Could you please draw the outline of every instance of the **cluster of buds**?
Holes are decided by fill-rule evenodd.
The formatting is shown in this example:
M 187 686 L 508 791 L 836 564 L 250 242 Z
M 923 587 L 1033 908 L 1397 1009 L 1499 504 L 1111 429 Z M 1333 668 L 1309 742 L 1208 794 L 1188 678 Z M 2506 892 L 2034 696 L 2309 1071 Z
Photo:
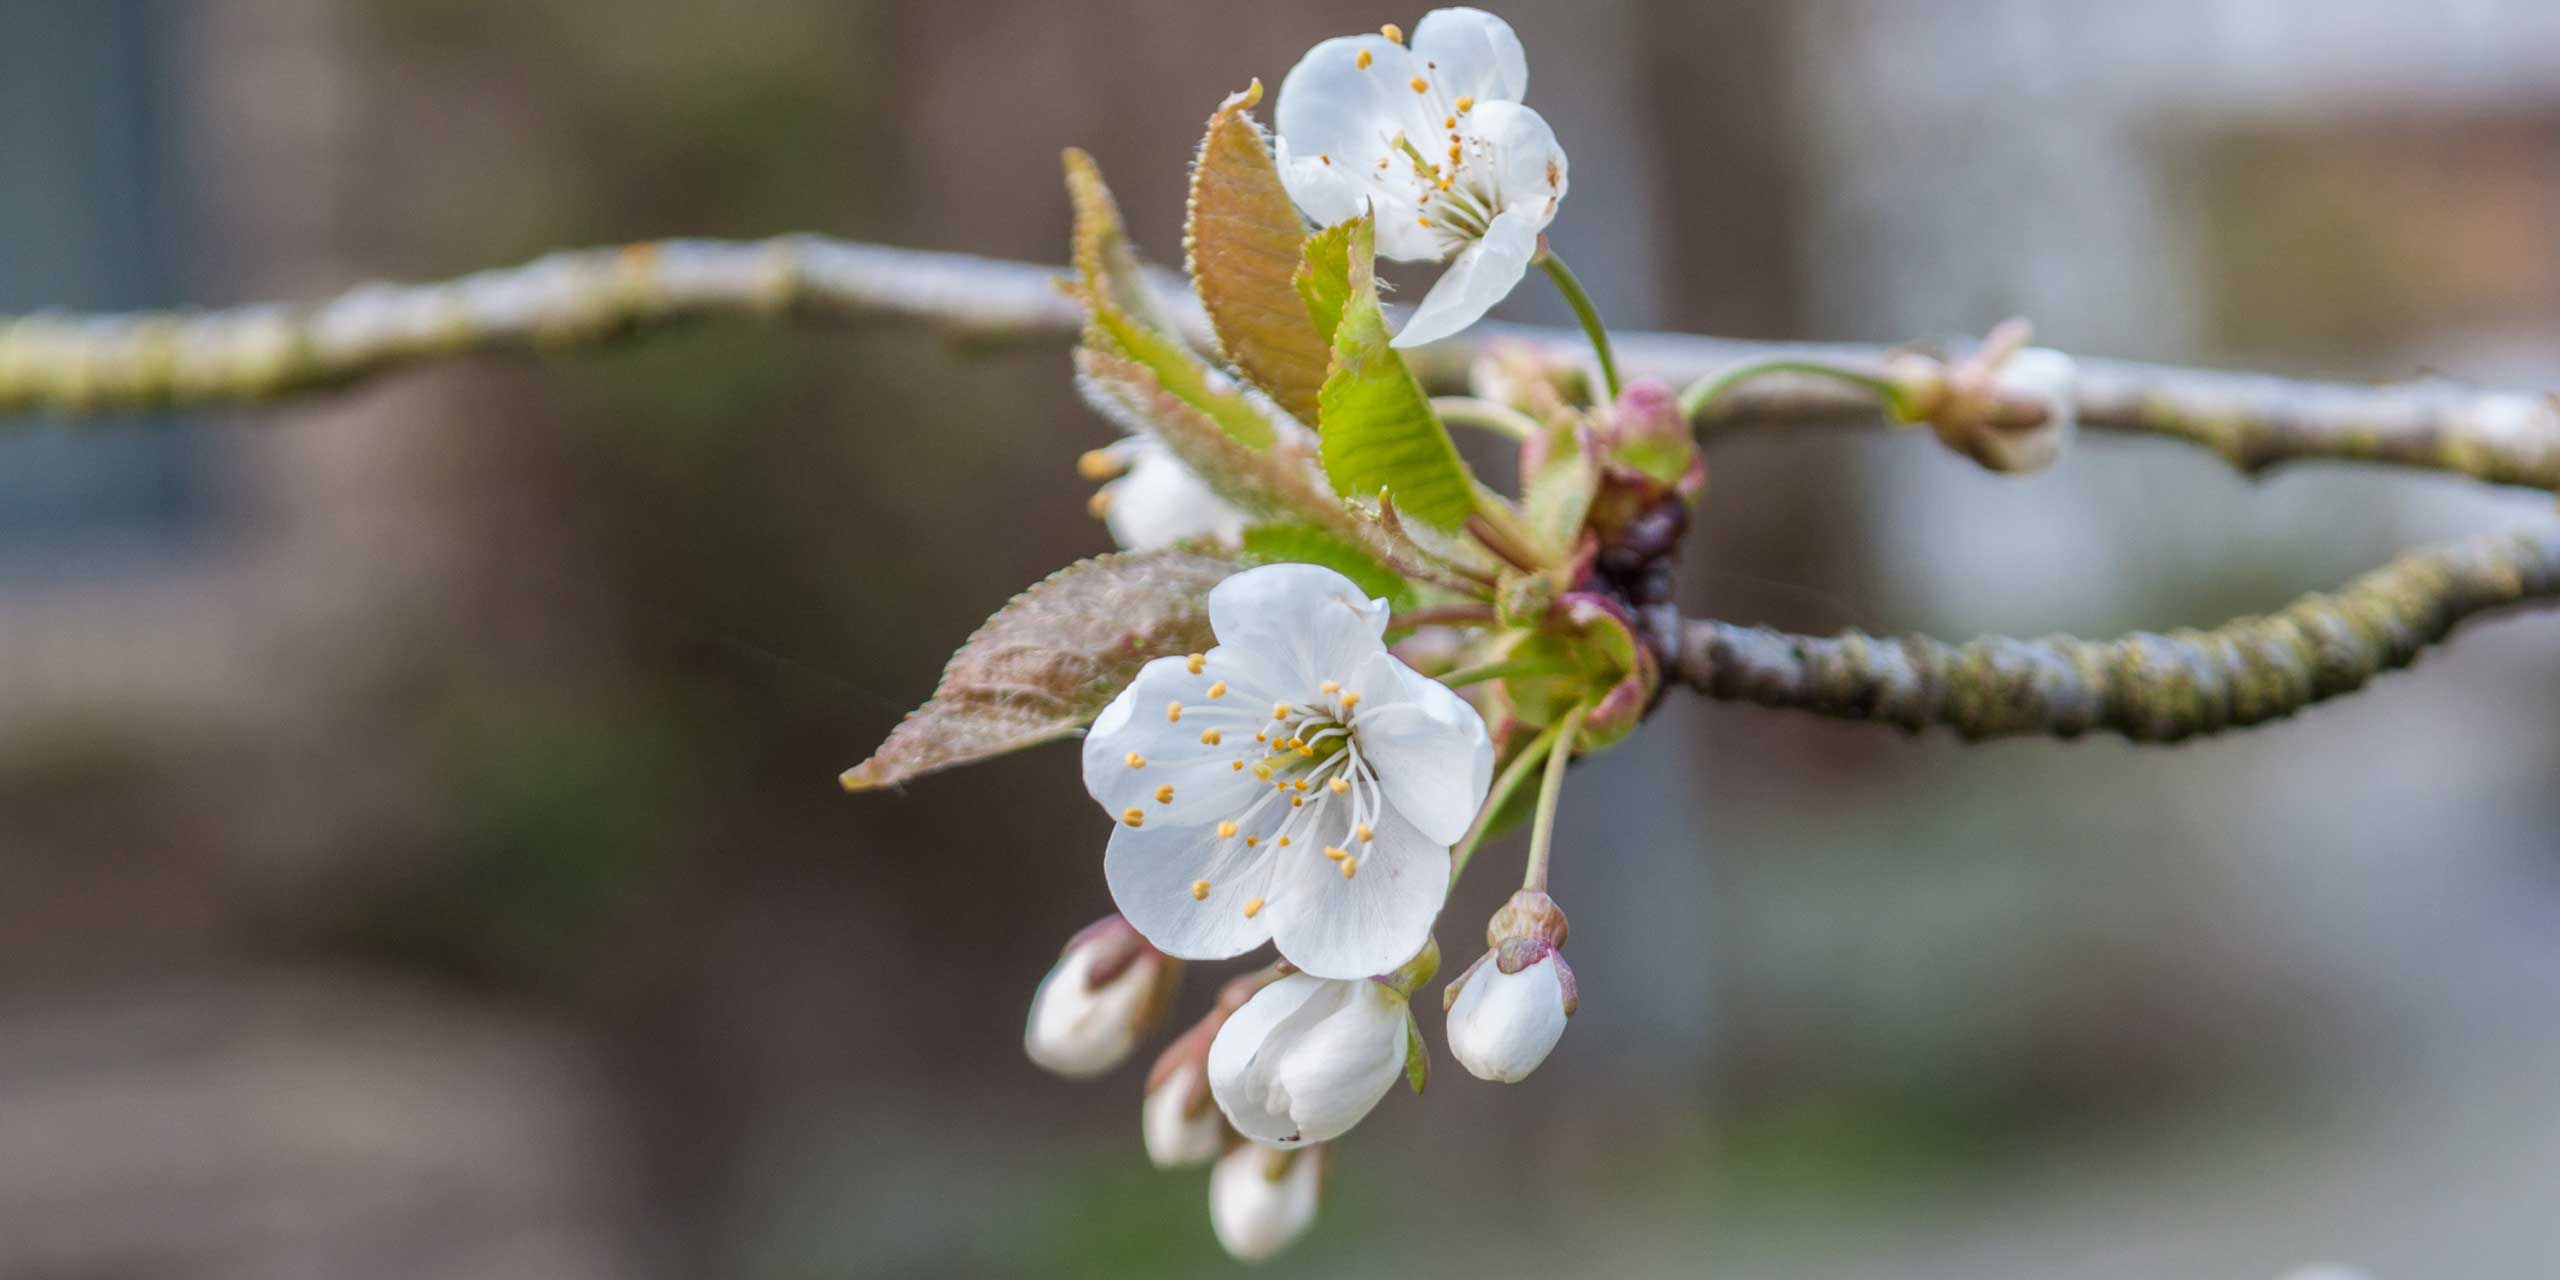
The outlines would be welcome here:
M 1072 937 L 1035 993 L 1024 1034 L 1025 1053 L 1037 1065 L 1068 1079 L 1088 1079 L 1107 1073 L 1129 1057 L 1141 1041 L 1162 1022 L 1179 987 L 1183 963 L 1156 950 L 1117 913 L 1092 924 Z

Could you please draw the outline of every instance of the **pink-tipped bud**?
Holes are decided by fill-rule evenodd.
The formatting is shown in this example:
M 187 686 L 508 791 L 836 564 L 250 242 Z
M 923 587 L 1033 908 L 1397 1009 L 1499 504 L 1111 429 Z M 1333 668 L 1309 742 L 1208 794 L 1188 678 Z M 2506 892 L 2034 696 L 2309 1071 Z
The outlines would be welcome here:
M 1063 1077 L 1081 1079 L 1100 1075 L 1119 1065 L 1163 1019 L 1179 986 L 1182 964 L 1152 947 L 1116 913 L 1075 934 L 1035 993 L 1025 1030 L 1025 1052 L 1035 1064 Z
M 1566 920 L 1560 909 L 1543 893 L 1523 889 L 1488 922 L 1489 950 L 1443 992 L 1451 1053 L 1473 1074 L 1488 1081 L 1511 1083 L 1527 1078 L 1554 1049 L 1579 1001 L 1573 973 L 1559 951 L 1566 934 Z

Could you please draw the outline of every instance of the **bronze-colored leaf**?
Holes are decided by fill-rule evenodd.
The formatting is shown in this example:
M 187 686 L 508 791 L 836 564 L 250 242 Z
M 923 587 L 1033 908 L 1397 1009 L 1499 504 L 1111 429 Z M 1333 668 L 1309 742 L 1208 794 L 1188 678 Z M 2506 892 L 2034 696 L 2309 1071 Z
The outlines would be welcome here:
M 1317 397 L 1330 361 L 1330 334 L 1315 329 L 1292 283 L 1307 227 L 1280 179 L 1265 134 L 1250 113 L 1263 94 L 1258 79 L 1242 92 L 1229 97 L 1211 118 L 1193 169 L 1186 229 L 1186 249 L 1190 275 L 1223 350 L 1241 374 L 1304 424 L 1316 425 Z
M 847 791 L 871 790 L 1069 735 L 1099 712 L 1153 657 L 1206 650 L 1213 644 L 1206 601 L 1210 589 L 1246 562 L 1198 550 L 1167 549 L 1107 555 L 1075 563 L 1017 595 L 989 619 L 950 659 L 931 698 L 899 724 L 872 756 L 840 776 Z

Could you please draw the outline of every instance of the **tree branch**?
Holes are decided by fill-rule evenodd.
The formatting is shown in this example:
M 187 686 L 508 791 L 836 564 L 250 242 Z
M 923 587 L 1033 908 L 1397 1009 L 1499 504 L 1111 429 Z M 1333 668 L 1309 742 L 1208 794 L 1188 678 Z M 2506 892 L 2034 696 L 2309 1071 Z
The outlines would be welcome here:
M 823 323 L 900 320 L 966 341 L 1072 336 L 1082 321 L 1074 304 L 1054 291 L 1055 269 L 1029 264 L 792 236 L 758 242 L 683 240 L 557 253 L 525 265 L 422 286 L 369 285 L 317 306 L 264 305 L 217 311 L 90 316 L 42 314 L 0 322 L 0 412 L 39 410 L 76 417 L 158 407 L 274 401 L 432 359 L 485 350 L 567 351 L 686 319 L 757 315 Z M 2295 460 L 2352 460 L 2434 468 L 2490 481 L 2560 490 L 2560 408 L 2544 395 L 2472 390 L 2437 382 L 2363 387 L 2084 358 L 2079 418 L 2093 428 L 2170 437 L 2205 446 L 2248 472 Z M 1736 362 L 1800 353 L 1835 363 L 1880 365 L 1884 347 L 1767 343 L 1636 332 L 1615 339 L 1627 372 L 1683 383 Z M 1710 437 L 1753 426 L 1872 418 L 1872 406 L 1839 386 L 1773 376 L 1729 395 L 1703 428 Z M 1523 340 L 1566 360 L 1584 359 L 1573 331 L 1487 324 L 1463 338 L 1408 354 L 1435 391 L 1463 391 L 1473 356 L 1494 340 Z M 1180 279 L 1160 272 L 1155 283 L 1196 342 L 1209 340 L 1196 305 Z
M 2407 666 L 2467 617 L 2495 609 L 2560 599 L 2560 524 L 2484 536 L 2407 554 L 2333 594 L 2309 594 L 2276 614 L 2234 620 L 2212 630 L 2133 634 L 2112 640 L 1981 638 L 1958 646 L 1928 637 L 1876 638 L 1856 631 L 1822 639 L 1712 621 L 1685 621 L 1672 678 L 1710 697 L 1894 725 L 1911 732 L 1942 724 L 1968 740 L 2032 734 L 2070 738 L 2098 730 L 2145 742 L 2168 742 L 2285 717 L 2311 704 L 2355 691 L 2378 674 Z

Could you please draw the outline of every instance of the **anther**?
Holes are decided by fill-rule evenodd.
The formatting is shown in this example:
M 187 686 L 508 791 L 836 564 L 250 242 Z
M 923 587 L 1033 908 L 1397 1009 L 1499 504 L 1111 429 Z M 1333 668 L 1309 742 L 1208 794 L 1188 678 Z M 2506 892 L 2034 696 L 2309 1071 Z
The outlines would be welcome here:
M 1145 815 L 1141 809 L 1134 807 L 1130 807 L 1123 812 L 1122 819 L 1129 827 L 1135 828 L 1142 827 Z
M 1319 158 L 1321 163 L 1328 166 L 1331 164 L 1329 153 L 1320 153 Z
M 1079 456 L 1076 465 L 1078 475 L 1089 481 L 1105 481 L 1117 478 L 1129 469 L 1119 452 L 1108 448 L 1088 451 Z
M 1155 793 L 1155 798 L 1158 804 L 1169 805 L 1172 801 L 1176 790 L 1172 784 L 1162 784 Z
M 1187 656 L 1186 669 L 1189 674 L 1197 675 L 1202 673 L 1205 661 L 1205 654 L 1194 653 Z
M 1456 117 L 1452 115 L 1444 119 L 1444 128 L 1455 130 L 1456 125 Z
M 1373 56 L 1369 50 L 1363 49 L 1356 54 L 1355 61 L 1356 69 L 1367 70 L 1373 63 Z
M 1204 879 L 1193 881 L 1191 888 L 1191 893 L 1195 900 L 1204 900 L 1209 895 L 1211 888 L 1211 882 Z
M 1092 518 L 1100 519 L 1106 516 L 1111 505 L 1112 495 L 1108 489 L 1096 491 L 1088 500 L 1088 513 Z
M 1308 790 L 1308 784 L 1305 779 L 1301 778 L 1292 781 L 1291 785 L 1294 790 L 1302 793 Z
M 1244 917 L 1253 918 L 1258 914 L 1264 905 L 1265 899 L 1257 897 L 1247 901 L 1243 908 Z
M 1179 722 L 1182 712 L 1182 704 L 1177 701 L 1168 703 L 1166 714 L 1168 722 Z
M 1276 721 L 1286 720 L 1290 716 L 1291 706 L 1286 702 L 1280 702 L 1275 704 L 1270 717 Z
M 1416 76 L 1409 83 L 1409 87 L 1418 94 L 1427 92 L 1429 87 L 1428 81 L 1422 77 Z
M 1212 699 L 1221 698 L 1227 692 L 1227 686 L 1223 680 L 1212 683 L 1205 695 Z
M 1324 850 L 1324 855 L 1331 860 L 1340 861 L 1350 856 L 1349 852 L 1346 848 L 1328 846 Z
M 1404 44 L 1404 34 L 1399 25 L 1390 22 L 1381 26 L 1380 34 L 1393 43 L 1400 45 Z
M 1139 769 L 1144 767 L 1146 763 L 1145 757 L 1139 753 L 1132 751 L 1125 756 L 1125 764 L 1132 769 Z
M 1361 695 L 1356 692 L 1346 692 L 1341 695 L 1340 704 L 1343 710 L 1348 711 L 1355 707 L 1361 699 Z
M 1242 771 L 1245 767 L 1243 759 L 1239 759 L 1231 762 L 1231 771 Z
M 1305 800 L 1304 796 L 1292 794 L 1291 799 L 1291 808 L 1297 808 L 1303 807 Z
M 1355 832 L 1358 840 L 1364 843 L 1373 841 L 1375 837 L 1374 831 L 1366 822 L 1356 825 Z
M 1233 838 L 1237 833 L 1239 828 L 1234 821 L 1222 821 L 1217 828 L 1219 837 L 1223 839 Z
M 1342 877 L 1347 880 L 1354 878 L 1359 860 L 1355 857 L 1345 857 L 1340 864 Z
M 1278 839 L 1276 843 L 1278 847 L 1288 847 L 1292 842 L 1292 837 L 1285 835 L 1281 835 Z
M 1245 837 L 1245 843 L 1248 848 L 1258 847 L 1260 841 L 1258 836 L 1249 835 Z
M 1455 105 L 1457 112 L 1462 113 L 1469 112 L 1474 104 L 1473 96 L 1461 96 L 1456 101 Z
M 1329 695 L 1336 693 L 1340 690 L 1341 686 L 1338 681 L 1328 680 L 1319 685 L 1320 692 Z
M 1351 785 L 1345 778 L 1338 776 L 1331 779 L 1328 783 L 1329 790 L 1338 795 L 1348 793 L 1351 789 Z
M 1204 745 L 1216 746 L 1221 744 L 1222 735 L 1220 730 L 1214 728 L 1204 730 L 1199 740 Z

